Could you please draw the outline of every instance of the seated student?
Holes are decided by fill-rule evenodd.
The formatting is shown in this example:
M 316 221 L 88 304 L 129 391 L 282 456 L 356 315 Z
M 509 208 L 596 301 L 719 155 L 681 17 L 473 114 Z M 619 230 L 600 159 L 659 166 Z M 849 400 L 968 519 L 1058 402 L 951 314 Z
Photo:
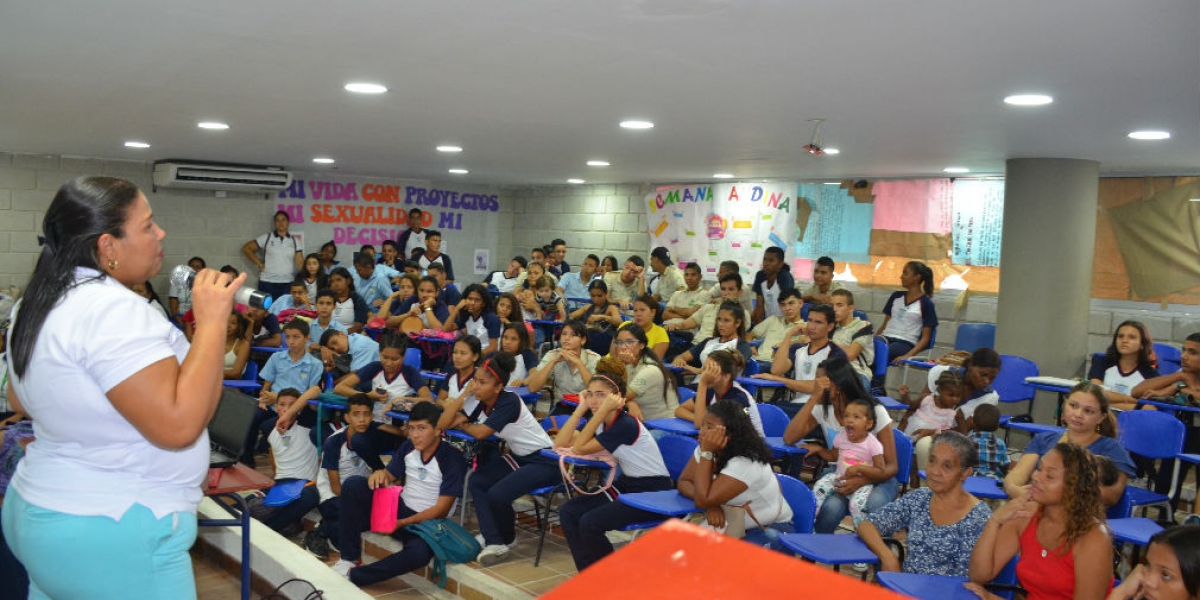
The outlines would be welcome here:
M 317 484 L 320 500 L 318 507 L 322 518 L 319 526 L 306 534 L 302 545 L 321 560 L 328 559 L 331 540 L 336 546 L 341 513 L 341 483 L 352 477 L 369 477 L 372 472 L 384 468 L 383 462 L 377 453 L 367 451 L 363 444 L 353 444 L 353 440 L 367 435 L 375 424 L 372 417 L 375 401 L 360 392 L 348 398 L 345 416 L 346 427 L 327 438 L 324 444 Z
M 368 478 L 357 476 L 347 478 L 342 484 L 341 505 L 337 544 L 342 558 L 331 568 L 358 586 L 365 586 L 402 575 L 428 565 L 435 553 L 421 537 L 406 530 L 405 526 L 433 519 L 446 518 L 462 495 L 467 466 L 461 454 L 442 438 L 442 431 L 436 426 L 442 412 L 433 403 L 423 402 L 415 405 L 406 428 L 407 436 L 386 469 L 375 470 Z M 403 485 L 398 506 L 396 527 L 391 535 L 403 543 L 402 550 L 373 563 L 361 565 L 361 534 L 369 529 L 374 489 L 395 484 Z
M 559 430 L 554 441 L 555 448 L 569 448 L 578 454 L 592 454 L 603 450 L 611 453 L 618 463 L 620 475 L 605 494 L 576 496 L 560 507 L 560 521 L 577 570 L 581 571 L 615 551 L 605 533 L 633 523 L 659 520 L 661 516 L 625 505 L 617 500 L 618 494 L 670 490 L 674 486 L 657 444 L 642 423 L 625 411 L 625 367 L 614 358 L 604 358 L 598 364 L 596 373 L 581 396 L 579 405 Z M 587 423 L 581 426 L 582 420 L 590 413 Z
M 1200 527 L 1190 524 L 1166 529 L 1155 534 L 1150 538 L 1144 563 L 1137 566 L 1108 596 L 1108 600 L 1132 600 L 1136 598 L 1148 598 L 1152 600 L 1193 600 L 1200 597 Z
M 291 388 L 303 391 L 294 406 L 296 412 L 319 395 L 324 376 L 324 370 L 319 360 L 307 352 L 309 328 L 308 323 L 301 319 L 294 319 L 284 326 L 285 340 L 288 348 L 287 352 L 279 352 L 272 354 L 261 371 L 260 376 L 264 383 L 259 395 L 259 407 L 248 435 L 240 461 L 254 467 L 254 452 L 257 446 L 259 426 L 274 416 L 274 405 L 278 399 L 275 390 Z M 290 425 L 291 417 L 283 423 Z
M 728 300 L 720 305 L 712 334 L 704 337 L 690 349 L 674 359 L 673 364 L 695 374 L 701 373 L 700 367 L 711 353 L 724 349 L 734 349 L 744 357 L 743 365 L 753 358 L 750 347 L 744 339 L 746 332 L 746 316 L 739 304 Z M 742 371 L 738 371 L 734 376 L 741 376 Z
M 328 276 L 322 267 L 321 262 L 320 255 L 316 253 L 311 253 L 305 257 L 302 271 L 297 274 L 297 278 L 304 281 L 310 299 L 315 299 L 320 290 L 328 288 Z
M 248 329 L 251 335 L 252 345 L 263 347 L 281 347 L 282 337 L 279 321 L 276 316 L 261 308 L 250 307 L 244 312 L 250 323 Z
M 506 271 L 495 271 L 486 279 L 486 284 L 491 287 L 502 293 L 512 292 L 516 289 L 519 276 L 523 273 L 527 263 L 526 259 L 521 256 L 516 256 L 510 262 Z
M 743 407 L 733 401 L 721 400 L 713 404 L 703 418 L 698 436 L 699 444 L 680 476 L 677 487 L 680 494 L 694 500 L 698 508 L 704 509 L 707 525 L 722 532 L 739 529 L 748 533 L 759 528 L 787 524 L 794 516 L 771 467 L 772 453 L 747 416 Z M 746 507 L 742 523 L 727 523 L 724 507 Z
M 829 358 L 845 358 L 845 352 L 829 339 L 829 334 L 833 331 L 835 320 L 834 310 L 828 305 L 818 305 L 810 308 L 806 331 L 809 341 L 805 344 L 793 344 L 789 348 L 777 350 L 773 359 L 770 373 L 759 373 L 752 377 L 782 382 L 792 394 L 790 399 L 786 398 L 774 403 L 781 408 L 791 417 L 795 417 L 816 389 L 817 366 Z M 799 332 L 791 331 L 786 337 L 794 337 Z
M 1186 338 L 1181 351 L 1181 370 L 1172 374 L 1160 376 L 1145 380 L 1134 387 L 1130 395 L 1136 398 L 1178 398 L 1181 393 L 1186 398 L 1200 398 L 1200 333 L 1193 333 Z M 1174 460 L 1166 460 L 1161 463 L 1155 488 L 1155 492 L 1168 494 L 1174 466 Z M 1196 453 L 1200 451 L 1196 444 L 1200 438 L 1194 425 L 1188 425 L 1184 446 L 1184 453 Z M 1192 463 L 1182 462 L 1179 466 L 1179 474 L 1176 492 L 1186 479 Z M 1169 494 L 1177 498 L 1177 494 Z
M 802 296 L 803 302 L 813 304 L 832 304 L 832 292 L 844 289 L 842 282 L 834 281 L 833 276 L 835 269 L 835 262 L 827 256 L 822 256 L 815 262 L 813 270 L 813 284 L 805 289 Z
M 473 335 L 480 340 L 485 355 L 495 351 L 497 347 L 501 331 L 501 324 L 493 309 L 490 293 L 481 284 L 473 284 L 467 287 L 462 300 L 451 311 L 450 320 L 442 326 L 447 331 L 459 330 L 468 335 Z
M 308 289 L 307 285 L 302 277 L 298 277 L 289 285 L 289 294 L 276 299 L 271 306 L 269 312 L 275 316 L 280 323 L 289 321 L 296 316 L 300 316 L 311 319 L 317 315 L 315 305 L 308 295 Z
M 896 556 L 884 542 L 882 538 L 906 530 L 907 551 L 902 571 L 909 573 L 960 577 L 967 576 L 971 550 L 991 515 L 988 505 L 966 491 L 962 485 L 972 474 L 977 461 L 977 451 L 969 439 L 958 432 L 949 431 L 937 434 L 931 453 L 926 486 L 913 490 L 869 515 L 857 528 L 859 537 L 880 559 L 879 571 L 900 572 L 902 567 Z
M 397 241 L 397 251 L 406 259 L 417 252 L 424 253 L 425 247 L 425 238 L 429 230 L 421 228 L 424 214 L 421 208 L 415 208 L 409 209 L 407 223 L 409 227 L 402 232 Z M 432 214 L 429 219 L 432 220 Z
M 901 420 L 899 427 L 913 442 L 915 459 L 918 469 L 924 469 L 928 459 L 933 437 L 942 431 L 953 429 L 958 430 L 962 416 L 958 410 L 965 388 L 961 376 L 953 371 L 945 371 L 939 377 L 935 385 L 936 393 L 927 395 L 915 409 L 909 409 Z
M 618 304 L 619 308 L 624 312 L 632 310 L 633 299 L 646 293 L 645 264 L 642 258 L 637 255 L 633 255 L 625 262 L 621 271 L 608 273 L 603 278 L 608 288 L 610 300 Z
M 571 268 L 565 259 L 567 251 L 567 247 L 566 243 L 563 239 L 555 238 L 549 245 L 550 251 L 547 257 L 551 257 L 555 262 L 557 269 L 556 275 L 560 276 L 566 273 L 570 272 Z
M 234 310 L 229 317 L 226 334 L 224 362 L 224 380 L 240 380 L 245 370 L 250 353 L 250 342 L 248 336 L 249 321 L 240 313 Z
M 875 357 L 874 332 L 871 322 L 857 318 L 854 314 L 855 307 L 853 294 L 849 290 L 837 289 L 830 294 L 837 324 L 830 337 L 833 342 L 846 353 L 848 359 L 856 372 L 863 377 L 869 390 L 873 372 L 873 364 Z
M 381 266 L 386 267 L 390 277 L 394 278 L 403 273 L 403 260 L 397 241 L 388 239 L 383 242 L 381 253 L 376 262 Z
M 419 278 L 405 274 L 395 278 L 396 288 L 381 305 L 376 316 L 384 320 L 386 328 L 396 329 L 408 315 L 407 313 L 416 302 L 416 291 L 419 284 Z
M 894 366 L 929 348 L 933 330 L 938 324 L 935 307 L 931 297 L 934 291 L 933 271 L 921 261 L 910 261 L 905 265 L 901 277 L 901 284 L 905 290 L 892 293 L 884 307 L 884 321 L 877 334 L 886 337 L 889 343 L 889 358 Z
M 518 275 L 514 291 L 520 299 L 523 291 L 527 291 L 532 292 L 535 283 L 545 276 L 548 276 L 557 283 L 558 279 L 552 274 L 548 270 L 544 262 L 535 258 L 529 262 L 525 270 L 522 274 Z
M 532 343 L 528 331 L 524 325 L 519 323 L 509 323 L 503 327 L 499 346 L 499 350 L 514 357 L 514 367 L 509 384 L 510 387 L 518 387 L 524 385 L 530 370 L 538 366 L 537 354 L 532 349 Z
M 343 267 L 337 267 L 329 275 L 330 289 L 335 293 L 335 307 L 333 313 L 333 318 L 342 324 L 351 333 L 361 333 L 362 329 L 369 318 L 369 309 L 365 301 L 358 295 L 349 271 Z
M 564 272 L 559 280 L 558 292 L 566 298 L 584 298 L 588 297 L 587 287 L 593 279 L 601 277 L 599 273 L 599 257 L 594 254 L 588 254 L 583 261 L 579 272 Z
M 406 259 L 403 264 L 403 274 L 419 277 L 425 276 L 419 264 L 414 260 Z
M 278 392 L 276 406 L 280 414 L 291 414 L 295 418 L 287 422 L 265 421 L 261 427 L 270 445 L 275 484 L 282 484 L 297 480 L 315 482 L 319 466 L 316 447 L 311 432 L 317 427 L 316 412 L 304 402 L 299 401 L 301 392 L 293 387 Z M 285 505 L 277 507 L 262 523 L 288 538 L 304 530 L 300 520 L 319 504 L 319 493 L 314 485 L 306 485 L 297 498 Z
M 600 329 L 609 329 L 619 326 L 623 321 L 617 305 L 608 300 L 608 289 L 603 280 L 595 279 L 588 284 L 588 295 L 591 299 L 591 303 L 578 308 L 570 314 L 569 319 L 582 321 L 588 326 Z
M 1086 449 L 1071 443 L 1057 443 L 1043 456 L 1033 477 L 1035 483 L 993 513 L 973 549 L 968 570 L 969 583 L 963 585 L 984 600 L 995 600 L 999 597 L 984 588 L 985 583 L 993 580 L 1011 560 L 1019 555 L 1016 570 L 1018 582 L 1029 594 L 1029 600 L 1056 598 L 1104 598 L 1113 586 L 1112 539 L 1107 527 L 1101 502 L 1096 465 Z
M 321 346 L 320 341 L 326 331 L 331 330 L 348 333 L 347 327 L 332 317 L 336 304 L 336 296 L 330 288 L 324 288 L 317 293 L 315 304 L 317 317 L 309 322 L 311 336 L 310 350 L 320 353 Z
M 587 329 L 581 321 L 569 320 L 559 330 L 559 347 L 545 354 L 537 368 L 530 372 L 524 384 L 531 390 L 539 390 L 553 381 L 554 401 L 559 402 L 564 394 L 577 394 L 585 388 L 600 357 L 597 353 L 587 349 L 584 345 L 587 339 Z
M 447 272 L 440 263 L 434 263 L 424 270 L 438 283 L 438 298 L 448 306 L 452 307 L 457 305 L 462 300 L 462 295 L 459 290 L 448 277 Z
M 723 299 L 720 303 L 708 303 L 703 305 L 689 317 L 682 320 L 663 324 L 666 331 L 675 332 L 677 336 L 696 342 L 703 341 L 711 335 L 717 319 L 721 304 L 728 302 L 734 302 L 742 306 L 738 299 L 742 294 L 742 279 L 736 272 L 723 275 L 718 285 Z M 745 310 L 743 305 L 743 314 L 749 315 L 749 311 Z
M 461 398 L 449 398 L 445 409 L 455 415 L 452 425 L 480 441 L 495 434 L 508 445 L 508 456 L 501 456 L 497 446 L 485 445 L 477 457 L 477 465 L 469 481 L 469 488 L 474 501 L 484 546 L 477 560 L 484 567 L 501 561 L 508 555 L 515 540 L 515 514 L 511 502 L 535 489 L 562 482 L 557 461 L 540 455 L 540 450 L 552 448 L 552 443 L 537 419 L 525 406 L 517 395 L 503 389 L 508 383 L 514 364 L 512 356 L 502 353 L 497 353 L 487 359 L 475 373 L 474 393 L 483 410 L 476 410 L 474 419 L 464 411 Z
M 974 413 L 974 427 L 970 434 L 970 438 L 977 444 L 979 458 L 978 465 L 975 469 L 976 475 L 1002 481 L 1011 467 L 1011 463 L 1005 441 L 995 433 L 999 425 L 1000 413 L 998 407 L 994 405 L 988 404 L 979 406 Z
M 429 230 L 426 235 L 425 240 L 426 251 L 417 259 L 421 268 L 425 270 L 430 270 L 434 264 L 439 264 L 445 275 L 445 283 L 453 283 L 455 280 L 451 258 L 447 255 L 440 252 L 442 237 L 440 232 L 435 230 Z M 452 302 L 447 301 L 449 305 Z
M 336 260 L 337 252 L 337 246 L 333 241 L 329 241 L 321 246 L 319 254 L 322 267 L 326 275 L 331 275 L 333 270 L 337 268 L 344 268 L 342 263 Z
M 678 418 L 692 421 L 696 427 L 700 428 L 709 405 L 722 400 L 731 400 L 743 407 L 749 415 L 755 430 L 762 436 L 766 437 L 755 397 L 735 381 L 743 371 L 746 363 L 743 355 L 731 349 L 722 349 L 709 354 L 697 379 L 697 392 L 695 398 L 682 402 L 673 414 Z
M 467 335 L 455 341 L 452 351 L 450 363 L 445 370 L 448 376 L 444 385 L 437 395 L 437 404 L 445 410 L 451 398 L 461 403 L 461 410 L 470 417 L 479 409 L 479 404 L 474 395 L 474 378 L 482 356 L 479 340 L 473 336 Z M 456 413 L 450 412 L 443 412 L 439 425 L 439 429 L 451 428 Z
M 648 341 L 651 350 L 661 359 L 665 356 L 670 344 L 667 332 L 655 322 L 657 317 L 659 306 L 648 293 L 634 299 L 633 319 L 629 321 L 623 321 L 617 331 L 629 325 L 635 324 L 641 327 Z
M 794 288 L 781 292 L 779 300 L 781 315 L 766 318 L 747 332 L 745 338 L 747 342 L 762 338 L 761 344 L 756 347 L 751 346 L 752 356 L 761 363 L 769 364 L 773 359 L 775 352 L 781 348 L 785 350 L 795 343 L 802 343 L 808 339 L 802 334 L 806 323 L 801 316 L 802 304 L 799 291 Z M 793 336 L 787 337 L 788 332 L 793 332 Z
M 601 278 L 608 273 L 615 271 L 620 267 L 615 256 L 611 255 L 606 255 L 600 262 L 600 266 L 597 272 L 600 274 Z
M 795 287 L 794 278 L 790 272 L 790 266 L 785 261 L 785 250 L 777 246 L 770 246 L 764 253 L 760 270 L 756 272 L 754 281 L 751 287 L 756 296 L 755 310 L 752 314 L 752 322 L 757 323 L 769 316 L 780 314 L 778 299 L 782 291 Z
M 651 348 L 647 334 L 638 324 L 630 322 L 621 328 L 614 339 L 612 355 L 624 364 L 628 383 L 626 395 L 626 411 L 640 421 L 672 417 L 680 404 L 674 377 L 670 376 L 660 358 Z M 656 439 L 665 433 L 656 429 L 652 434 Z
M 650 261 L 651 270 L 658 275 L 647 285 L 647 293 L 651 295 L 655 304 L 669 300 L 674 293 L 685 288 L 683 273 L 673 262 L 668 249 L 662 246 L 654 248 L 651 254 Z
M 547 265 L 547 260 L 550 254 L 544 246 L 539 246 L 532 249 L 530 253 L 530 260 L 535 261 L 544 265 Z
M 367 336 L 360 333 L 346 333 L 334 330 L 326 330 L 321 339 L 321 347 L 329 352 L 329 358 L 325 360 L 325 366 L 334 376 L 335 382 L 339 382 L 343 377 L 365 367 L 371 363 L 379 361 L 379 348 L 378 343 Z
M 1152 379 L 1159 376 L 1159 372 L 1155 367 L 1155 358 L 1152 339 L 1145 325 L 1136 320 L 1127 320 L 1118 325 L 1114 333 L 1112 342 L 1104 355 L 1093 360 L 1088 375 L 1088 379 L 1103 386 L 1110 403 L 1115 408 L 1122 410 L 1135 410 L 1137 400 L 1131 393 L 1135 386 L 1148 379 Z
M 702 272 L 699 263 L 693 262 L 685 266 L 683 273 L 684 287 L 670 296 L 663 314 L 664 323 L 671 320 L 681 321 L 691 316 L 702 306 L 709 303 L 710 298 L 709 291 L 701 286 L 702 278 Z
M 420 279 L 416 287 L 416 294 L 415 298 L 404 301 L 397 307 L 394 300 L 391 309 L 386 309 L 391 313 L 387 320 L 389 327 L 398 326 L 406 317 L 419 317 L 422 323 L 422 328 L 433 329 L 444 329 L 451 319 L 451 309 L 440 298 L 437 291 L 438 285 L 437 280 L 431 276 L 427 276 Z M 401 280 L 407 280 L 408 276 Z
M 402 435 L 401 428 L 392 424 L 392 419 L 385 414 L 396 402 L 431 400 L 433 396 L 417 368 L 403 363 L 408 344 L 408 336 L 395 332 L 384 332 L 380 337 L 377 347 L 377 359 L 348 374 L 336 383 L 334 393 L 348 397 L 361 392 L 374 401 L 373 418 L 379 432 L 397 436 Z M 370 442 L 374 447 L 370 450 L 380 453 L 394 449 L 399 440 L 374 433 L 376 428 L 372 428 Z
M 711 303 L 719 303 L 728 298 L 719 283 L 728 275 L 735 274 L 739 275 L 738 295 L 735 299 L 741 304 L 747 315 L 752 313 L 756 300 L 754 292 L 749 285 L 745 287 L 740 275 L 740 266 L 738 262 L 727 259 L 719 264 L 717 275 L 718 284 L 709 289 Z
M 496 298 L 495 305 L 495 312 L 502 325 L 507 325 L 510 323 L 516 323 L 521 325 L 531 332 L 533 328 L 531 324 L 526 324 L 524 318 L 520 303 L 516 296 L 510 292 L 506 292 L 501 294 Z
M 1072 388 L 1062 407 L 1062 423 L 1067 428 L 1065 432 L 1048 432 L 1036 435 L 1025 448 L 1025 453 L 1016 462 L 1005 478 L 1004 485 L 1005 492 L 1013 499 L 1023 498 L 1025 487 L 1033 478 L 1033 472 L 1045 454 L 1061 442 L 1067 442 L 1085 449 L 1093 454 L 1109 456 L 1123 473 L 1114 485 L 1100 487 L 1101 498 L 1106 507 L 1118 502 L 1124 490 L 1128 477 L 1136 477 L 1136 468 L 1128 453 L 1117 440 L 1117 422 L 1109 407 L 1103 389 L 1091 382 L 1081 382 Z
M 368 306 L 369 313 L 378 313 L 380 305 L 392 295 L 391 279 L 385 271 L 377 266 L 372 256 L 365 253 L 359 253 L 354 258 L 354 286 L 358 294 Z

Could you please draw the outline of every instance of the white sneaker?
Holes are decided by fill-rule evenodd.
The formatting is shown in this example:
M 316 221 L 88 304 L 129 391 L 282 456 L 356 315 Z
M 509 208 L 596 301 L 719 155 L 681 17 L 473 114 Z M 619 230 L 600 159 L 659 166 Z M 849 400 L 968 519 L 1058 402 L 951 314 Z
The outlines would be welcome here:
M 482 534 L 476 534 L 474 537 L 476 541 L 477 541 L 481 548 L 487 546 L 486 542 Z
M 852 570 L 858 573 L 863 573 L 867 571 L 870 566 L 866 563 L 853 563 L 851 566 Z
M 332 567 L 335 572 L 341 576 L 349 579 L 349 573 L 351 569 L 357 566 L 354 562 L 348 561 L 340 558 Z
M 485 545 L 477 558 L 477 562 L 482 566 L 490 566 L 503 561 L 507 556 L 511 549 L 509 545 L 497 544 Z

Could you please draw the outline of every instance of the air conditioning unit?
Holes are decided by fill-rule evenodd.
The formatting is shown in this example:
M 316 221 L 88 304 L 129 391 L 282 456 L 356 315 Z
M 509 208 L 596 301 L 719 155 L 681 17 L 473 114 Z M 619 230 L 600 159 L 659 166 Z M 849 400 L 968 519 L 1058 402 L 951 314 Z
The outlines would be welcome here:
M 161 161 L 154 164 L 153 181 L 155 188 L 181 188 L 255 192 L 278 191 L 284 190 L 291 184 L 293 177 L 292 173 L 277 167 L 197 162 L 169 161 Z

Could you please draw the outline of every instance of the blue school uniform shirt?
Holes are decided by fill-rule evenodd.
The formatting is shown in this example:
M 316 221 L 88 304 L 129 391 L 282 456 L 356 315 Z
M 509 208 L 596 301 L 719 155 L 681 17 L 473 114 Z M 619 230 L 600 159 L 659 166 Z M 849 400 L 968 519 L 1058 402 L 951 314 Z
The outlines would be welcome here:
M 366 366 L 370 363 L 379 360 L 379 344 L 364 334 L 354 334 L 348 334 L 348 341 L 349 353 L 351 356 L 351 369 L 356 371 Z
M 374 302 L 378 300 L 386 300 L 392 293 L 391 283 L 381 266 L 376 266 L 371 277 L 367 279 L 360 277 L 356 271 L 352 273 L 356 292 L 367 305 L 369 311 L 375 311 Z
M 602 423 L 597 429 L 595 437 L 605 450 L 611 453 L 618 462 L 623 477 L 641 478 L 646 477 L 669 477 L 669 473 L 657 444 L 654 439 L 637 419 L 622 410 L 612 422 L 610 427 L 607 423 Z
M 1115 439 L 1104 436 L 1100 437 L 1086 448 L 1093 454 L 1106 456 L 1111 459 L 1119 469 L 1131 478 L 1136 477 L 1136 467 L 1128 453 Z M 1040 457 L 1053 448 L 1064 434 L 1060 432 L 1045 432 L 1034 437 L 1025 448 L 1025 453 L 1032 453 Z
M 508 444 L 511 454 L 521 457 L 532 455 L 542 449 L 552 447 L 553 443 L 536 418 L 524 405 L 516 394 L 508 390 L 502 391 L 490 409 L 485 409 L 483 413 L 484 420 L 482 424 L 491 429 Z
M 303 392 L 315 385 L 319 387 L 323 383 L 324 369 L 321 361 L 310 354 L 306 353 L 297 362 L 292 360 L 288 351 L 282 351 L 271 355 L 261 373 L 261 378 L 272 383 L 272 391 L 277 392 L 287 388 L 294 388 Z
M 710 387 L 707 391 L 706 406 L 710 406 L 718 400 L 731 400 L 744 407 L 755 429 L 762 438 L 766 437 L 758 407 L 753 395 L 735 381 L 723 395 L 718 397 L 715 389 Z
M 502 325 L 496 314 L 492 312 L 483 313 L 477 318 L 473 318 L 464 310 L 458 314 L 456 321 L 457 326 L 466 334 L 473 335 L 478 338 L 482 346 L 486 347 L 490 340 L 500 340 Z
M 323 447 L 321 468 L 331 471 L 337 471 L 341 482 L 353 476 L 369 477 L 372 471 L 369 465 L 353 450 L 347 444 L 347 435 L 348 429 L 343 429 L 328 438 Z
M 438 299 L 446 305 L 451 306 L 457 305 L 461 300 L 461 294 L 457 287 L 453 284 L 448 284 L 438 293 Z
M 310 336 L 310 340 L 319 341 L 326 330 L 331 330 L 343 332 L 348 334 L 348 330 L 345 325 L 335 319 L 330 318 L 330 323 L 328 327 L 321 326 L 316 318 L 309 322 Z
M 397 450 L 393 459 L 386 468 L 404 487 L 401 493 L 401 500 L 406 507 L 415 512 L 427 510 L 436 505 L 439 497 L 446 496 L 461 498 L 463 494 L 463 485 L 467 468 L 466 463 L 460 452 L 444 441 L 439 441 L 437 447 L 428 461 L 424 460 L 420 451 L 416 450 L 410 440 L 405 440 Z

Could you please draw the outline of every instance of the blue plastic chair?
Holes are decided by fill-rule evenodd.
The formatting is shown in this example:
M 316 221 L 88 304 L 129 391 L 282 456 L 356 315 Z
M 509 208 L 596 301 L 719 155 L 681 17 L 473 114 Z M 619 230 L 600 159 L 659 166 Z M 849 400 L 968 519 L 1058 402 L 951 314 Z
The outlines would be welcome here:
M 744 377 L 749 377 L 756 374 L 760 373 L 760 364 L 755 360 L 751 360 L 747 362 L 742 375 Z
M 259 366 L 254 360 L 247 360 L 241 379 L 235 380 L 227 380 L 223 382 L 223 386 L 238 389 L 249 394 L 254 394 L 262 387 L 262 383 L 258 381 Z
M 898 469 L 896 477 L 897 483 L 900 484 L 901 493 L 907 489 L 910 480 L 914 459 L 914 450 L 912 441 L 908 436 L 898 429 L 893 426 L 893 434 L 897 457 L 897 463 Z
M 781 487 L 784 498 L 793 512 L 792 524 L 795 532 L 805 534 L 813 532 L 817 508 L 815 496 L 811 490 L 802 482 L 795 478 L 785 474 L 775 474 Z
M 766 437 L 779 437 L 783 435 L 790 421 L 789 417 L 782 409 L 775 405 L 758 403 L 757 406 Z
M 1121 412 L 1118 417 L 1118 441 L 1128 451 L 1155 460 L 1170 459 L 1181 453 L 1186 429 L 1185 425 L 1172 415 L 1165 412 L 1140 410 Z M 1172 500 L 1169 496 L 1138 487 L 1127 487 L 1125 493 L 1129 495 L 1131 507 L 1142 507 L 1144 516 L 1147 507 L 1154 505 L 1165 506 L 1168 520 L 1173 517 Z M 1170 490 L 1175 490 L 1175 481 L 1173 476 Z
M 422 367 L 422 360 L 421 351 L 419 348 L 411 347 L 406 349 L 403 364 L 406 366 L 411 366 L 420 371 Z
M 976 350 L 984 347 L 991 348 L 995 347 L 995 323 L 962 323 L 957 327 L 955 349 L 972 353 Z
M 677 390 L 679 396 L 679 400 L 680 404 L 684 403 L 695 398 L 696 392 L 694 389 L 686 387 L 679 387 Z
M 671 479 L 677 481 L 688 461 L 693 458 L 695 449 L 699 446 L 697 439 L 692 437 L 675 435 L 666 435 L 656 441 Z
M 1025 382 L 1026 378 L 1039 376 L 1038 366 L 1028 359 L 1013 355 L 1001 355 L 1001 369 L 992 385 L 993 389 L 997 392 L 1001 403 L 1011 403 L 1028 402 L 1027 412 L 1013 416 L 1011 420 L 1022 420 L 1032 422 L 1032 404 L 1037 390 Z
M 1106 518 L 1110 520 L 1128 518 L 1132 516 L 1132 511 L 1133 507 L 1129 491 L 1131 487 L 1127 486 L 1118 502 L 1106 510 Z
M 1161 343 L 1154 343 L 1153 346 L 1157 359 L 1157 363 L 1156 367 L 1161 375 L 1166 375 L 1175 373 L 1181 370 L 1181 350 L 1172 346 Z
M 855 309 L 852 314 L 856 317 L 864 321 L 869 321 L 867 313 L 861 310 Z

